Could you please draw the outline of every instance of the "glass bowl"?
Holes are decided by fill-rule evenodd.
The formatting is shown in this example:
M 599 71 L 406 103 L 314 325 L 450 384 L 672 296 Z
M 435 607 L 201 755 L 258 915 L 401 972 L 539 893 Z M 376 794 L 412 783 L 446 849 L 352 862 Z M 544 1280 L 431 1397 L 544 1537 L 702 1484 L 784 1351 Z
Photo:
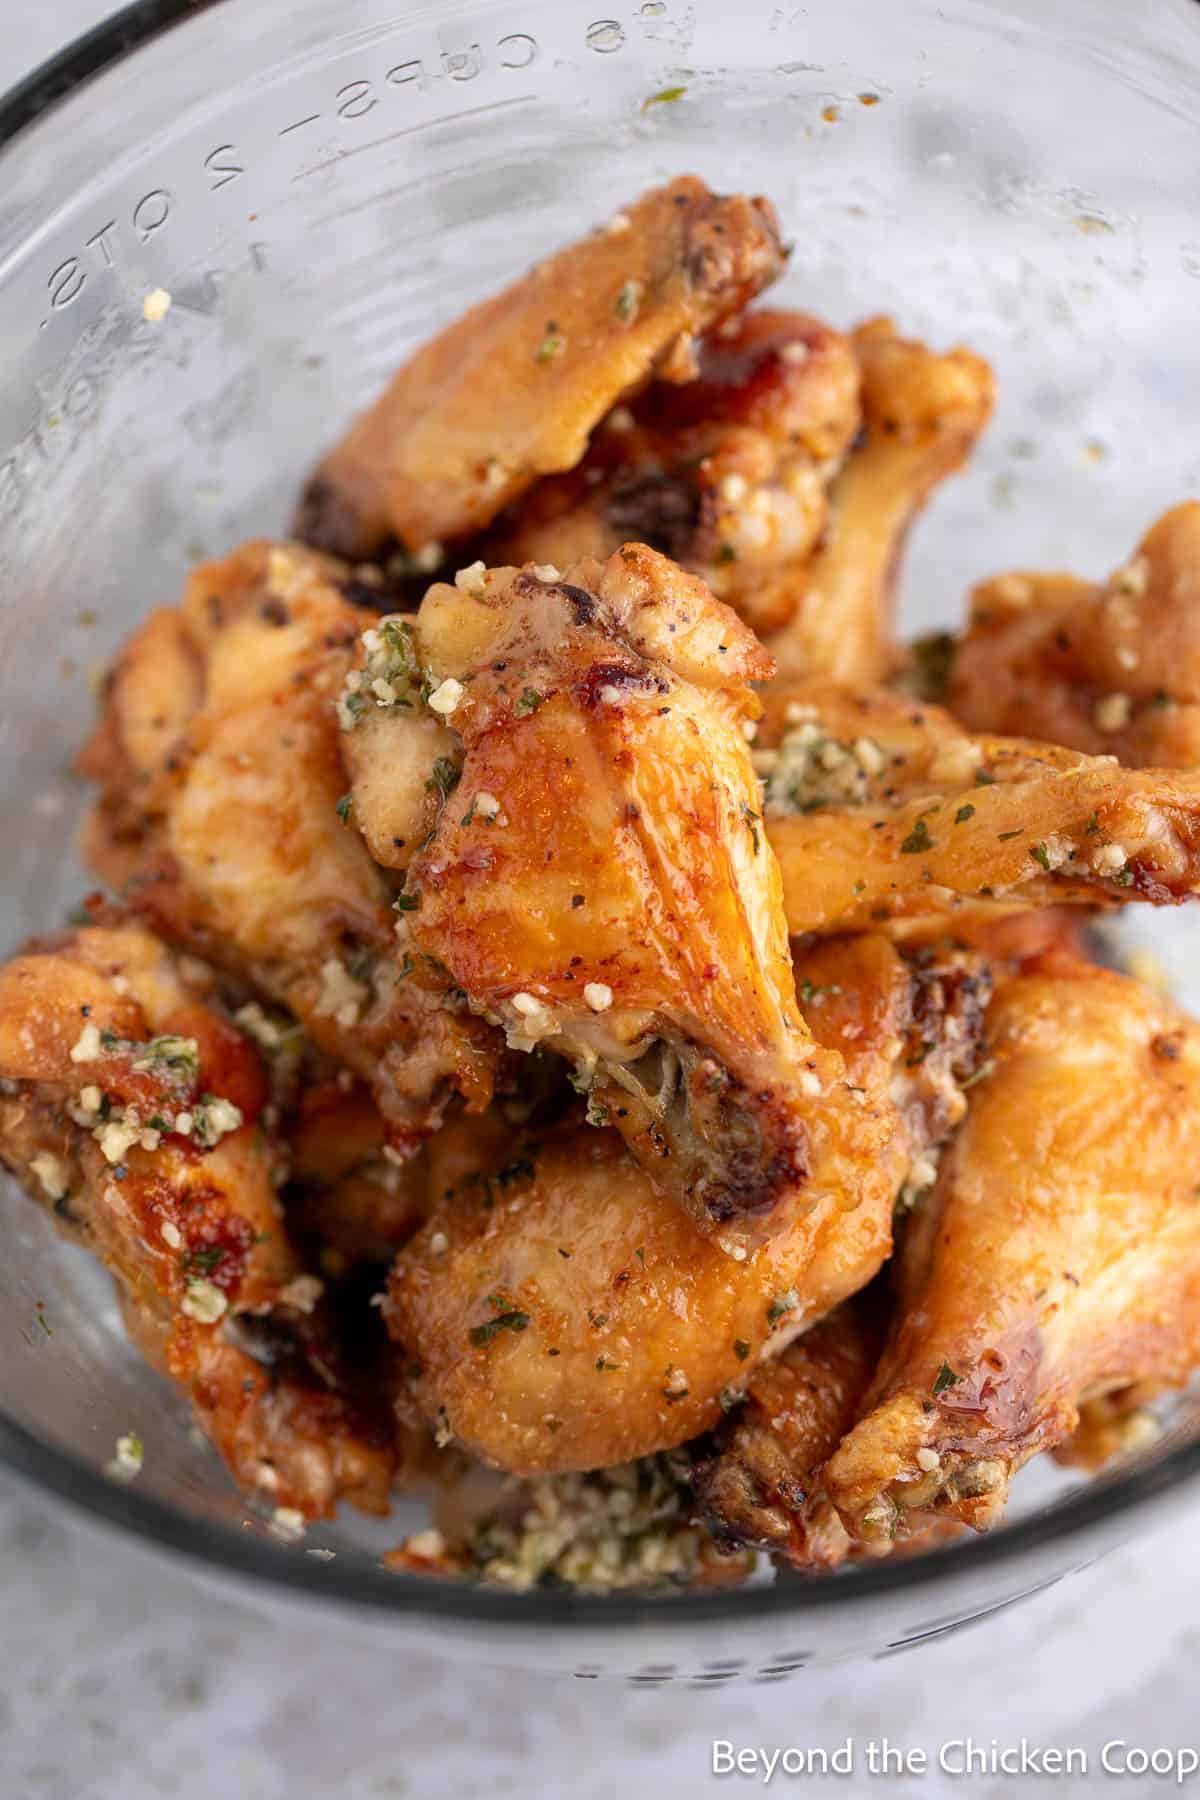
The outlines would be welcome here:
M 189 561 L 282 525 L 308 465 L 414 343 L 546 250 L 578 234 L 654 181 L 693 169 L 719 188 L 769 192 L 795 245 L 783 296 L 843 324 L 884 309 L 940 345 L 963 339 L 995 363 L 1002 401 L 972 470 L 946 487 L 914 535 L 905 575 L 905 627 L 952 622 L 971 579 L 1022 562 L 1101 572 L 1119 562 L 1156 511 L 1200 488 L 1197 159 L 1200 136 L 1200 5 L 1176 0 L 1134 10 L 1119 0 L 739 0 L 225 0 L 142 0 L 81 40 L 0 104 L 0 554 L 4 575 L 0 709 L 6 946 L 57 921 L 88 884 L 71 851 L 82 796 L 68 769 L 91 715 L 94 676 L 141 613 L 176 594 Z M 777 1679 L 810 1662 L 889 1652 L 985 1615 L 1079 1567 L 1189 1487 L 1200 1468 L 1196 1409 L 1181 1398 L 1152 1450 L 1088 1484 L 1030 1469 L 997 1533 L 918 1558 L 704 1595 L 509 1594 L 385 1572 L 377 1558 L 416 1518 L 404 1512 L 381 1533 L 348 1516 L 289 1549 L 270 1541 L 192 1431 L 180 1405 L 124 1342 L 106 1280 L 9 1186 L 0 1197 L 0 1454 L 35 1485 L 240 1595 L 392 1641 L 590 1675 L 619 1672 L 643 1681 Z M 1143 917 L 1139 927 L 1187 988 L 1188 933 Z M 125 1486 L 104 1475 L 117 1436 L 133 1428 L 146 1444 L 144 1472 Z M 144 322 L 141 297 L 161 285 L 174 299 L 165 321 Z

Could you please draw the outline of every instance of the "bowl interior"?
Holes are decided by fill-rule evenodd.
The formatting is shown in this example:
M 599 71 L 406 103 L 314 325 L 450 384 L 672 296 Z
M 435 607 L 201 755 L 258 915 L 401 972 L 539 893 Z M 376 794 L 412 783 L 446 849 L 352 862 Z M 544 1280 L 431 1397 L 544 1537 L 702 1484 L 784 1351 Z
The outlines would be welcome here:
M 189 561 L 282 525 L 307 466 L 414 343 L 548 249 L 578 234 L 655 180 L 693 169 L 718 187 L 768 192 L 795 247 L 780 297 L 845 324 L 882 311 L 939 344 L 964 341 L 995 364 L 1001 404 L 974 466 L 945 489 L 914 533 L 903 579 L 903 625 L 914 632 L 956 620 L 969 582 L 1007 566 L 1063 566 L 1098 575 L 1122 559 L 1156 511 L 1200 488 L 1193 396 L 1200 390 L 1200 233 L 1193 187 L 1200 105 L 1200 7 L 1164 0 L 1151 21 L 1083 0 L 962 0 L 897 8 L 888 0 L 744 1 L 736 8 L 647 0 L 599 17 L 573 3 L 226 0 L 151 32 L 169 7 L 131 9 L 123 57 L 78 85 L 104 47 L 63 64 L 64 97 L 29 124 L 21 97 L 0 114 L 0 332 L 10 349 L 0 379 L 0 820 L 9 849 L 3 899 L 5 943 L 57 923 L 88 884 L 71 848 L 83 796 L 70 765 L 91 718 L 95 677 L 136 618 L 177 594 Z M 46 1220 L 9 1187 L 1 1195 L 0 1409 L 17 1427 L 9 1453 L 54 1483 L 155 1533 L 239 1569 L 258 1529 L 175 1401 L 124 1343 L 106 1277 L 56 1240 Z M 1080 1501 L 1041 1469 L 1019 1485 L 1005 1550 L 940 1555 L 934 1574 L 853 1572 L 818 1601 L 811 1586 L 712 1602 L 735 1635 L 756 1607 L 815 1612 L 805 1659 L 927 1635 L 1050 1578 L 1088 1553 L 1070 1528 L 1113 1514 L 1132 1479 L 1167 1488 L 1190 1460 L 1190 1412 L 1182 1404 L 1163 1446 Z M 262 1567 L 403 1619 L 435 1592 L 378 1571 L 377 1550 L 400 1534 L 347 1517 L 309 1537 L 338 1554 L 328 1563 L 263 1546 Z M 615 1652 L 599 1611 L 551 1595 L 528 1617 L 600 1632 L 603 1663 L 644 1666 L 644 1650 Z M 136 1427 L 147 1448 L 136 1492 L 94 1486 L 120 1433 Z M 1176 921 L 1135 922 L 1187 995 L 1192 938 Z M 142 319 L 142 295 L 161 285 L 173 298 L 161 324 Z M 450 1620 L 492 1616 L 479 1597 L 450 1605 Z

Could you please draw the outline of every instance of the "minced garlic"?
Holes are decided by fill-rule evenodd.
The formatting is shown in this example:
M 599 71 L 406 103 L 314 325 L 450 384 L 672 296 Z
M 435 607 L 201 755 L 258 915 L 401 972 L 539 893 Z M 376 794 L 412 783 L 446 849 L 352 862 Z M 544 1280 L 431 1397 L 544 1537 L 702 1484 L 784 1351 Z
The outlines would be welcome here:
M 1093 714 L 1094 721 L 1098 729 L 1105 731 L 1118 731 L 1128 724 L 1132 709 L 1129 695 L 1124 693 L 1113 693 L 1104 697 L 1096 703 Z
M 1124 867 L 1128 859 L 1124 847 L 1117 843 L 1110 843 L 1097 848 L 1093 853 L 1091 859 L 1092 868 L 1098 873 L 1104 875 L 1111 875 Z
M 311 1314 L 324 1293 L 324 1284 L 319 1277 L 308 1274 L 302 1274 L 294 1278 L 281 1289 L 278 1296 L 279 1303 L 289 1306 L 305 1314 Z
M 461 701 L 465 692 L 463 684 L 453 677 L 448 677 L 429 694 L 427 702 L 431 710 L 448 719 L 454 713 Z
M 457 589 L 476 599 L 484 598 L 487 571 L 485 563 L 480 559 L 455 573 L 454 584 Z
M 111 1478 L 130 1481 L 140 1473 L 144 1462 L 144 1447 L 139 1436 L 133 1432 L 121 1435 L 116 1441 L 115 1455 L 106 1466 L 106 1472 Z
M 30 1169 L 37 1178 L 47 1198 L 52 1202 L 59 1201 L 68 1191 L 68 1182 L 65 1164 L 51 1152 L 41 1152 L 30 1160 Z
M 1111 593 L 1133 597 L 1140 597 L 1147 591 L 1149 576 L 1149 564 L 1145 555 L 1136 558 L 1116 571 L 1110 579 L 1108 586 Z
M 224 1292 L 205 1277 L 190 1277 L 186 1282 L 184 1295 L 180 1303 L 181 1312 L 202 1324 L 215 1324 L 226 1313 L 228 1303 Z
M 303 1514 L 297 1508 L 276 1507 L 268 1524 L 268 1528 L 272 1535 L 285 1542 L 297 1542 L 305 1536 L 306 1522 Z
M 73 1063 L 80 1064 L 99 1060 L 102 1053 L 102 1041 L 98 1027 L 92 1023 L 88 1023 L 83 1028 L 78 1039 L 70 1051 L 70 1059 Z
M 871 778 L 881 772 L 887 760 L 875 741 L 863 736 L 851 742 L 839 741 L 806 709 L 780 741 L 765 780 L 764 811 L 773 815 L 807 812 L 826 805 L 859 805 L 867 800 Z
M 322 986 L 313 1009 L 316 1017 L 333 1017 L 339 1026 L 348 1029 L 357 1024 L 363 1009 L 370 1001 L 371 989 L 355 978 L 338 958 L 332 956 L 323 963 L 320 970 Z

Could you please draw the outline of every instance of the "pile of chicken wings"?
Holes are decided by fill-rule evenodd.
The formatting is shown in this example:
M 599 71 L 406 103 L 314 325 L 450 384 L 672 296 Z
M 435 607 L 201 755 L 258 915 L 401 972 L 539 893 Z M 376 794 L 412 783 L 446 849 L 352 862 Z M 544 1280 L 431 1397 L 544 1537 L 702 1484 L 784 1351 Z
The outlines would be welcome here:
M 804 313 L 753 306 L 787 261 L 771 205 L 682 178 L 648 194 L 420 348 L 312 474 L 286 542 L 254 541 L 192 571 L 180 603 L 151 613 L 115 660 L 80 771 L 96 786 L 83 849 L 100 886 L 69 927 L 30 942 L 0 970 L 0 1156 L 35 1199 L 112 1270 L 132 1339 L 184 1391 L 238 1484 L 286 1522 L 329 1516 L 342 1501 L 382 1513 L 399 1486 L 431 1485 L 442 1522 L 396 1549 L 393 1566 L 592 1585 L 742 1580 L 756 1550 L 809 1572 L 994 1525 L 1016 1471 L 1042 1451 L 1089 1468 L 1141 1438 L 1148 1402 L 1200 1363 L 1200 1029 L 1159 991 L 1094 960 L 1091 920 L 1125 904 L 1176 905 L 1200 892 L 1200 502 L 1175 507 L 1109 579 L 1007 571 L 976 587 L 961 636 L 902 649 L 891 603 L 908 526 L 986 427 L 994 382 L 980 357 L 910 341 L 885 317 L 846 333 Z

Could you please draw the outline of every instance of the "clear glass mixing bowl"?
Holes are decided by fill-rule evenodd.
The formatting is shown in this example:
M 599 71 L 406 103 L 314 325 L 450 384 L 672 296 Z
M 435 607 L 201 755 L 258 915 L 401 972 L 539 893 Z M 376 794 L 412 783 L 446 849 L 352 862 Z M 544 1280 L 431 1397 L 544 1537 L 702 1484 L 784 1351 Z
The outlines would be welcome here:
M 603 218 L 650 182 L 693 169 L 716 186 L 769 192 L 796 246 L 783 294 L 841 324 L 881 309 L 942 344 L 962 338 L 996 364 L 1003 398 L 981 455 L 940 497 L 914 537 L 906 577 L 907 626 L 952 621 L 969 579 L 1022 561 L 1102 572 L 1120 560 L 1158 509 L 1200 488 L 1200 211 L 1200 7 L 1192 0 L 908 0 L 429 0 L 142 0 L 81 41 L 0 104 L 0 629 L 4 946 L 59 919 L 86 883 L 71 850 L 81 794 L 67 770 L 90 716 L 92 677 L 143 610 L 176 594 L 189 560 L 282 524 L 311 459 L 416 341 L 544 251 Z M 0 1454 L 35 1484 L 239 1593 L 392 1640 L 561 1669 L 718 1684 L 742 1675 L 774 1680 L 809 1662 L 894 1650 L 982 1616 L 1082 1565 L 1200 1472 L 1200 1434 L 1190 1402 L 1180 1401 L 1157 1448 L 1091 1485 L 1029 1471 L 1001 1532 L 925 1558 L 856 1568 L 835 1579 L 672 1597 L 515 1596 L 397 1576 L 377 1564 L 400 1525 L 373 1536 L 349 1516 L 288 1550 L 264 1537 L 166 1389 L 124 1344 L 104 1276 L 59 1242 L 39 1211 L 9 1188 L 0 1195 Z M 146 1442 L 145 1471 L 131 1486 L 104 1477 L 116 1436 L 134 1426 Z M 1187 987 L 1188 938 L 1141 923 Z M 162 285 L 174 301 L 161 325 L 143 322 L 141 296 Z

